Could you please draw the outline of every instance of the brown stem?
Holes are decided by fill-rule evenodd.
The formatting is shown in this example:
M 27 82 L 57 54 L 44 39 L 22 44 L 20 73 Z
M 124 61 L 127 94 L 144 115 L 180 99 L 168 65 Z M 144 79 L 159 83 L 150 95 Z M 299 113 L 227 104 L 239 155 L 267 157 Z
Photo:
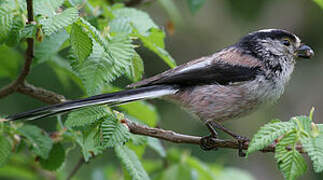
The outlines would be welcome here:
M 23 94 L 28 95 L 39 100 L 48 104 L 55 104 L 64 102 L 66 100 L 64 96 L 48 90 L 38 87 L 36 87 L 26 82 L 19 86 L 18 87 L 17 91 Z
M 34 54 L 34 39 L 32 38 L 27 38 L 27 49 L 25 55 L 25 62 L 22 70 L 20 74 L 16 80 L 10 84 L 1 89 L 0 90 L 0 98 L 4 97 L 16 91 L 17 91 L 19 85 L 20 86 L 24 82 L 26 78 L 30 71 L 30 68 Z M 26 23 L 31 24 L 33 21 L 33 4 L 32 0 L 26 0 L 27 2 L 27 10 L 28 22 Z
M 121 122 L 126 125 L 131 133 L 135 134 L 148 136 L 157 138 L 176 143 L 198 144 L 199 146 L 201 137 L 193 136 L 186 135 L 177 133 L 173 131 L 161 129 L 159 128 L 153 128 L 135 123 L 129 120 L 126 119 Z M 239 148 L 239 144 L 237 141 L 231 140 L 214 139 L 212 146 L 219 148 L 224 148 L 237 149 Z M 274 152 L 275 150 L 275 144 L 273 144 L 268 146 L 261 150 L 263 152 Z M 243 145 L 243 149 L 247 151 L 249 142 L 245 142 Z M 302 148 L 303 147 L 299 146 L 297 147 L 298 151 L 303 152 Z

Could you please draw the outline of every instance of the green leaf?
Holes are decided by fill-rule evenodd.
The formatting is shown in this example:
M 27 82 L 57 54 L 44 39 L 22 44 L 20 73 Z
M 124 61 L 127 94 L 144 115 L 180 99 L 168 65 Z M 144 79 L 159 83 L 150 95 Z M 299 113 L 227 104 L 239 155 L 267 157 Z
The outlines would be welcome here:
M 255 180 L 255 178 L 250 174 L 246 171 L 241 170 L 243 169 L 233 168 L 229 168 L 231 167 L 220 170 L 220 174 L 218 175 L 216 179 L 225 180 L 230 180 L 234 179 L 243 180 Z
M 130 134 L 130 133 L 126 126 L 121 123 L 120 122 L 115 116 L 108 116 L 103 122 L 101 125 L 101 129 L 103 140 L 104 146 L 107 147 L 113 147 L 117 145 L 122 145 L 129 140 Z
M 297 128 L 302 131 L 303 130 L 308 133 L 311 133 L 311 125 L 312 121 L 309 117 L 305 116 L 298 116 L 291 118 L 291 120 L 290 121 L 294 123 Z
M 225 180 L 225 178 L 217 178 L 213 172 L 212 171 L 211 167 L 207 164 L 206 164 L 198 159 L 191 156 L 183 155 L 185 160 L 184 164 L 185 163 L 186 164 L 196 171 L 198 174 L 199 179 L 218 179 Z M 238 180 L 243 180 L 241 179 L 240 179 Z
M 134 49 L 134 44 L 133 46 L 132 41 L 128 36 L 122 35 L 119 35 L 112 37 L 109 42 L 109 46 L 108 47 L 112 56 L 115 61 L 116 67 L 122 67 L 128 72 L 130 72 L 130 69 L 131 61 L 136 53 Z
M 129 24 L 131 24 L 137 29 L 139 33 L 144 34 L 149 30 L 152 28 L 158 28 L 158 27 L 152 20 L 147 13 L 144 12 L 133 8 L 121 8 L 113 11 L 113 15 L 117 18 L 124 18 L 128 20 Z
M 147 145 L 152 149 L 158 153 L 161 157 L 166 157 L 166 152 L 164 148 L 159 140 L 159 139 L 154 138 L 150 137 L 148 137 L 147 140 Z
M 21 37 L 20 32 L 24 27 L 25 23 L 23 18 L 21 14 L 20 14 L 13 16 L 13 22 L 12 27 L 8 35 L 8 37 L 6 41 L 6 45 L 13 47 L 17 46 L 20 41 Z
M 72 80 L 81 88 L 83 87 L 81 79 L 77 76 L 77 74 L 72 68 L 69 62 L 65 59 L 59 56 L 53 56 L 52 59 L 52 61 L 49 61 L 49 64 L 55 72 L 57 76 L 57 77 L 65 87 L 72 87 L 72 83 L 69 81 Z M 84 91 L 86 90 L 84 89 L 83 89 Z
M 144 72 L 144 66 L 143 61 L 140 56 L 136 53 L 135 54 L 131 60 L 131 62 L 129 63 L 131 63 L 129 72 L 125 72 L 127 73 L 127 77 L 134 82 L 136 82 L 142 79 L 142 76 Z
M 173 180 L 182 179 L 189 180 L 193 180 L 195 179 L 191 169 L 185 164 L 181 163 L 182 164 L 178 164 L 172 165 L 165 170 L 164 170 L 160 176 L 155 179 L 157 180 Z
M 7 138 L 3 135 L 1 135 L 0 138 L 0 167 L 2 167 L 6 162 L 8 158 L 11 153 L 11 149 L 12 149 L 11 145 Z
M 76 111 L 72 112 L 68 114 L 68 117 L 65 123 L 66 126 L 73 127 L 81 127 L 92 124 L 96 122 L 102 118 L 110 114 L 111 113 L 107 111 L 107 108 L 100 106 L 92 106 L 94 107 L 89 107 Z
M 312 0 L 317 4 L 323 9 L 323 0 Z
M 254 136 L 252 140 L 249 145 L 248 150 L 248 154 L 262 149 L 267 146 L 271 144 L 274 140 L 283 135 L 289 131 L 295 128 L 295 126 L 293 123 L 289 122 L 271 122 L 260 128 L 260 129 Z
M 65 0 L 33 0 L 34 14 L 35 16 L 40 15 L 44 16 L 45 17 L 51 17 L 55 15 L 56 15 L 56 9 L 61 6 L 64 1 Z
M 76 24 L 73 24 L 71 32 L 71 36 L 70 39 L 72 47 L 74 53 L 78 59 L 78 60 L 82 62 L 91 54 L 92 50 L 92 41 L 88 35 L 84 32 L 82 27 Z
M 78 131 L 74 131 L 74 135 L 76 139 L 76 142 L 80 145 L 84 159 L 86 162 L 90 160 L 89 159 L 102 153 L 103 153 L 104 147 L 103 147 L 98 143 L 100 140 L 98 127 L 93 127 L 95 128 L 88 129 L 84 131 L 80 132 Z
M 93 44 L 93 51 L 89 57 L 82 63 L 81 64 L 77 62 L 77 63 L 72 64 L 73 69 L 79 74 L 79 76 L 82 80 L 84 86 L 87 90 L 88 95 L 93 95 L 101 93 L 101 89 L 107 84 L 105 83 L 111 82 L 117 77 L 121 75 L 120 72 L 116 71 L 114 61 L 106 52 L 104 48 L 99 44 L 95 42 Z
M 65 160 L 65 151 L 63 145 L 60 143 L 55 143 L 49 154 L 49 157 L 46 159 L 41 158 L 39 162 L 40 162 L 41 166 L 45 169 L 53 171 L 56 170 L 61 167 Z
M 57 53 L 60 49 L 63 44 L 69 37 L 69 36 L 66 31 L 62 29 L 61 31 L 56 32 L 50 36 L 46 36 L 42 42 L 40 43 L 41 42 L 36 43 L 35 48 L 35 55 L 34 62 L 38 63 L 42 63 L 51 59 L 52 57 L 57 55 Z
M 137 102 L 133 102 L 125 104 L 118 106 L 120 108 L 124 111 L 129 115 L 154 128 L 159 120 L 159 116 L 157 111 L 155 107 L 148 103 L 143 101 L 135 101 Z
M 75 8 L 68 8 L 61 13 L 54 16 L 48 18 L 44 18 L 40 20 L 40 24 L 42 25 L 43 32 L 48 36 L 57 31 L 71 24 L 76 21 L 79 17 L 79 14 L 77 9 Z
M 20 37 L 21 39 L 28 38 L 34 38 L 36 35 L 37 30 L 37 26 L 34 24 L 27 24 L 20 32 Z
M 132 51 L 132 45 L 128 43 L 119 43 L 121 41 L 109 42 L 104 38 L 100 35 L 99 31 L 85 20 L 81 18 L 77 23 L 85 29 L 89 36 L 92 40 L 92 52 L 90 55 L 83 63 L 79 62 L 75 62 L 73 65 L 74 70 L 79 73 L 80 78 L 81 78 L 85 88 L 87 89 L 88 95 L 92 95 L 96 94 L 101 93 L 102 88 L 107 85 L 115 79 L 123 74 L 126 69 L 129 69 L 130 63 L 130 59 L 128 63 L 128 59 L 129 51 Z M 123 38 L 123 42 L 130 41 Z
M 126 146 L 118 145 L 116 146 L 115 147 L 115 151 L 117 156 L 120 160 L 125 168 L 132 178 L 134 180 L 148 180 L 150 179 L 148 175 L 142 166 L 141 163 L 135 153 Z
M 205 2 L 205 0 L 187 0 L 187 2 L 189 6 L 190 11 L 194 14 L 202 7 Z
M 172 68 L 176 67 L 176 63 L 175 61 L 171 56 L 164 48 L 164 44 L 162 40 L 162 37 L 164 37 L 164 32 L 163 32 L 159 30 L 153 29 L 149 32 L 151 33 L 147 36 L 144 36 L 137 32 L 135 32 L 135 36 L 137 36 L 142 42 L 145 47 L 149 49 L 155 53 L 161 58 L 163 59 L 166 64 Z
M 317 174 L 318 173 L 323 171 L 323 125 L 319 125 L 320 134 L 318 136 L 309 138 L 302 138 L 301 141 L 303 149 L 307 152 L 309 156 L 313 163 L 314 170 Z
M 114 33 L 126 34 L 126 35 L 132 32 L 132 28 L 127 17 L 116 17 L 116 19 L 113 19 L 113 20 L 109 22 L 109 27 L 110 27 L 109 31 L 113 34 Z
M 18 132 L 27 139 L 29 144 L 31 145 L 32 149 L 33 152 L 38 155 L 42 158 L 47 159 L 50 151 L 53 145 L 53 141 L 52 140 L 48 135 L 44 134 L 44 132 L 36 126 L 32 125 L 24 125 L 24 126 L 16 130 Z
M 14 79 L 16 78 L 19 71 L 19 65 L 23 57 L 19 52 L 14 49 L 3 45 L 4 46 L 0 46 L 0 78 L 3 77 L 8 77 L 12 79 Z
M 299 138 L 296 132 L 297 131 L 292 131 L 284 136 L 278 143 L 276 146 L 275 151 L 275 157 L 277 161 L 279 168 L 283 174 L 286 180 L 294 180 L 299 176 L 305 173 L 307 168 L 305 160 L 301 154 L 297 151 L 296 147 L 298 139 Z M 291 150 L 287 150 L 287 147 L 291 147 Z
M 7 9 L 6 6 L 5 6 L 4 7 L 2 3 L 0 9 L 0 44 L 2 44 L 7 39 L 10 32 L 12 28 L 14 19 L 14 17 L 12 11 L 11 13 L 12 9 Z

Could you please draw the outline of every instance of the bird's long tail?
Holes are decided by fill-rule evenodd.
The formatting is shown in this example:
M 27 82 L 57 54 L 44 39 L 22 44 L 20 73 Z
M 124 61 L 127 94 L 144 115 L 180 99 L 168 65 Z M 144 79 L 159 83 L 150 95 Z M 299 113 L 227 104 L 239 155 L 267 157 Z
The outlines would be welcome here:
M 12 121 L 22 119 L 29 120 L 33 120 L 54 115 L 61 114 L 67 112 L 85 107 L 97 105 L 101 105 L 105 104 L 113 106 L 137 100 L 154 98 L 163 96 L 168 95 L 174 94 L 179 90 L 176 87 L 168 85 L 154 85 L 156 86 L 143 87 L 121 91 L 120 92 L 110 93 L 99 95 L 77 100 L 68 101 L 60 104 L 44 107 L 29 111 L 20 113 L 6 117 L 6 119 Z

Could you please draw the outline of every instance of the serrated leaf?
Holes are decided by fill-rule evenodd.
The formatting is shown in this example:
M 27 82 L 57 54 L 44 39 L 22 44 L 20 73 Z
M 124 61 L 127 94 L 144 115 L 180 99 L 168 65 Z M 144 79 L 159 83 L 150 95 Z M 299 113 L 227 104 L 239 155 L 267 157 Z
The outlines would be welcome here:
M 124 111 L 129 115 L 154 128 L 159 120 L 159 116 L 157 111 L 155 107 L 148 103 L 143 101 L 135 101 L 137 102 L 133 102 L 125 104 L 118 106 L 120 108 Z
M 47 159 L 50 151 L 53 145 L 53 142 L 51 138 L 47 135 L 40 129 L 36 126 L 32 125 L 24 125 L 24 126 L 18 129 L 17 128 L 17 132 L 26 138 L 31 146 L 34 153 L 45 159 Z
M 88 95 L 93 95 L 101 93 L 101 90 L 104 86 L 107 83 L 111 82 L 115 79 L 121 75 L 120 67 L 117 67 L 114 60 L 107 54 L 105 50 L 99 43 L 93 42 L 93 50 L 90 56 L 82 63 L 81 64 L 77 62 L 73 64 L 72 65 L 74 70 L 78 73 L 79 73 L 79 76 L 82 80 L 84 86 L 87 90 Z
M 121 8 L 113 11 L 113 15 L 117 18 L 125 18 L 140 32 L 138 33 L 145 34 L 149 29 L 154 28 L 158 28 L 158 27 L 152 20 L 147 13 L 144 12 L 133 8 Z
M 56 170 L 61 167 L 65 160 L 65 150 L 62 144 L 60 143 L 55 143 L 49 154 L 49 157 L 46 159 L 41 158 L 39 162 L 40 162 L 41 166 L 45 169 L 53 171 Z
M 77 9 L 75 8 L 68 8 L 61 13 L 48 18 L 44 18 L 40 20 L 40 25 L 41 23 L 44 34 L 48 36 L 57 31 L 71 24 L 76 21 L 79 17 L 79 14 Z
M 283 174 L 286 180 L 294 180 L 299 176 L 305 173 L 307 168 L 305 160 L 302 155 L 298 152 L 296 148 L 295 149 L 298 140 L 298 136 L 296 132 L 297 131 L 292 131 L 284 136 L 278 143 L 276 146 L 275 151 L 275 157 L 277 161 L 279 168 Z M 291 150 L 287 150 L 288 145 L 290 148 L 291 146 Z
M 10 46 L 11 47 L 15 47 L 19 43 L 21 38 L 20 31 L 24 28 L 24 24 L 25 24 L 24 20 L 21 14 L 20 14 L 13 16 L 13 20 L 12 27 L 8 35 L 8 37 L 6 41 L 6 45 Z
M 37 42 L 35 46 L 35 55 L 34 62 L 38 63 L 42 63 L 51 59 L 52 57 L 57 55 L 57 53 L 60 49 L 63 44 L 69 37 L 69 36 L 65 30 L 61 30 L 57 32 L 56 32 L 50 36 L 46 36 L 42 42 Z
M 126 125 L 121 124 L 119 120 L 114 116 L 108 116 L 103 122 L 101 125 L 101 131 L 103 139 L 103 143 L 105 147 L 113 147 L 117 145 L 122 145 L 129 140 L 130 134 L 129 130 L 124 126 Z
M 74 135 L 76 138 L 76 142 L 80 145 L 84 159 L 86 162 L 88 161 L 95 156 L 99 155 L 99 154 L 103 153 L 104 147 L 102 146 L 98 143 L 100 140 L 99 131 L 98 127 L 93 127 L 95 128 L 88 129 L 84 131 L 80 132 L 76 131 L 76 133 L 74 130 Z
M 20 32 L 20 37 L 21 39 L 28 38 L 32 38 L 36 36 L 37 28 L 38 27 L 34 24 L 27 24 Z
M 34 11 L 34 15 L 41 15 L 47 17 L 51 17 L 57 14 L 56 13 L 57 8 L 61 6 L 64 1 L 65 0 L 34 0 L 33 3 Z
M 159 139 L 154 138 L 150 137 L 148 137 L 147 140 L 147 145 L 155 151 L 162 157 L 166 157 L 166 152 L 164 148 L 159 140 Z
M 293 123 L 289 122 L 272 122 L 270 123 L 269 123 L 260 128 L 260 130 L 254 135 L 252 140 L 249 144 L 248 149 L 248 154 L 262 149 L 267 146 L 271 144 L 274 140 L 283 135 L 289 131 L 295 128 L 295 126 Z
M 320 134 L 318 136 L 310 138 L 302 138 L 301 141 L 303 149 L 307 152 L 309 156 L 313 163 L 313 167 L 315 172 L 318 173 L 323 171 L 323 126 L 321 125 L 322 126 L 318 126 L 320 130 Z
M 311 133 L 311 125 L 312 121 L 309 117 L 305 116 L 298 116 L 291 118 L 291 122 L 293 122 L 297 128 L 301 129 L 299 130 L 304 130 L 308 133 Z
M 4 7 L 1 6 L 0 11 L 0 44 L 2 44 L 7 39 L 9 34 L 11 30 L 12 29 L 14 16 L 13 17 L 12 11 L 11 13 L 9 8 L 9 10 Z
M 148 180 L 150 179 L 148 175 L 142 166 L 141 163 L 135 153 L 126 146 L 118 145 L 116 146 L 115 147 L 115 151 L 117 156 L 120 160 L 125 168 L 132 178 L 134 180 Z
M 93 107 L 89 107 L 76 111 L 69 113 L 67 119 L 65 123 L 66 126 L 73 127 L 80 127 L 92 124 L 104 117 L 110 114 L 105 107 L 99 106 L 95 106 Z
M 7 138 L 5 136 L 1 135 L 0 138 L 0 167 L 2 167 L 6 162 L 11 153 L 11 149 L 12 149 L 11 145 Z
M 116 17 L 116 18 L 109 22 L 109 27 L 110 27 L 109 31 L 112 33 L 119 33 L 127 35 L 128 34 L 132 32 L 132 28 L 127 17 Z
M 131 64 L 131 61 L 136 53 L 134 49 L 134 44 L 133 46 L 132 41 L 128 36 L 122 35 L 118 35 L 120 36 L 115 36 L 110 39 L 108 47 L 112 56 L 115 61 L 115 65 L 119 67 L 123 67 L 126 71 L 130 72 L 129 68 Z
M 195 13 L 202 7 L 205 2 L 205 0 L 187 0 L 187 2 L 189 6 L 190 11 L 194 14 Z
M 164 36 L 159 33 L 164 33 L 161 31 L 157 31 L 153 29 L 152 30 L 148 36 L 144 36 L 137 32 L 135 34 L 142 42 L 144 46 L 152 51 L 158 55 L 166 64 L 172 68 L 176 67 L 176 63 L 175 61 L 168 52 L 164 49 L 163 48 L 163 43 L 161 43 L 162 39 L 159 39 Z
M 83 31 L 82 27 L 76 24 L 73 24 L 70 37 L 71 45 L 74 53 L 78 59 L 78 60 L 82 62 L 91 54 L 92 50 L 92 41 L 88 35 Z
M 134 82 L 136 82 L 142 79 L 142 78 L 144 71 L 144 66 L 143 61 L 140 56 L 136 53 L 135 54 L 131 60 L 131 63 L 129 72 L 125 72 L 127 73 L 127 77 Z

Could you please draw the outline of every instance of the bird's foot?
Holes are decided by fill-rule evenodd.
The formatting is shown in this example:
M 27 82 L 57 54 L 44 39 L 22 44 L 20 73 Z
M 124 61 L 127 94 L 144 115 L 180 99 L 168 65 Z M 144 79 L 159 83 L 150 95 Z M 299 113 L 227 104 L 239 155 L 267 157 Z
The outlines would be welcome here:
M 215 139 L 218 137 L 211 135 L 207 136 L 205 136 L 201 138 L 200 143 L 201 150 L 202 148 L 205 151 L 213 150 L 217 150 L 218 149 L 215 145 Z
M 238 153 L 239 157 L 245 157 L 246 155 L 245 151 L 244 153 L 243 151 L 243 147 L 245 143 L 245 142 L 249 142 L 250 141 L 249 138 L 241 136 L 235 136 L 234 138 L 238 141 L 238 145 L 239 145 L 238 149 Z

